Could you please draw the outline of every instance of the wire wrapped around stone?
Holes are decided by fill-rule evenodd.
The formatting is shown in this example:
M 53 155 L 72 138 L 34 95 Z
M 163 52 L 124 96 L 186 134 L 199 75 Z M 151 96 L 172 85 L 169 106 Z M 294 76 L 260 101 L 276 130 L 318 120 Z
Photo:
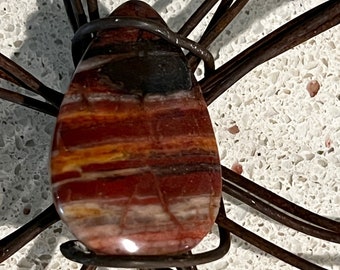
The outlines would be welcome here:
M 82 264 L 87 265 L 92 265 L 110 267 L 120 267 L 127 268 L 125 267 L 144 268 L 156 268 L 177 267 L 188 267 L 211 262 L 221 258 L 227 253 L 230 247 L 230 235 L 229 231 L 218 225 L 220 242 L 218 247 L 212 250 L 203 253 L 193 254 L 189 253 L 177 255 L 138 256 L 132 255 L 102 255 L 96 254 L 86 249 L 87 248 L 78 241 L 68 241 L 60 246 L 60 250 L 65 257 Z M 225 211 L 223 206 L 220 207 L 220 215 L 225 215 Z
M 114 29 L 115 28 L 132 27 L 144 30 L 152 33 L 163 38 L 165 40 L 173 44 L 188 50 L 200 58 L 204 61 L 205 72 L 208 73 L 214 69 L 214 59 L 211 53 L 206 48 L 201 45 L 170 30 L 167 26 L 155 21 L 150 19 L 131 17 L 120 17 L 110 16 L 110 17 L 98 19 L 87 23 L 81 26 L 76 32 L 72 40 L 72 51 L 74 55 L 80 54 L 77 52 L 79 47 L 85 38 L 86 40 L 90 34 L 93 34 L 99 31 Z M 80 57 L 76 56 L 75 63 L 78 63 Z

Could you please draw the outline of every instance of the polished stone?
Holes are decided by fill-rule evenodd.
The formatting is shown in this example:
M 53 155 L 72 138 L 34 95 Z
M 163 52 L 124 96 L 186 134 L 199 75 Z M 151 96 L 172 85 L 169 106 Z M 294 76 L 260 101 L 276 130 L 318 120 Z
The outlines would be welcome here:
M 55 131 L 51 156 L 52 187 L 56 206 L 61 217 L 76 237 L 90 249 L 101 254 L 145 254 L 150 255 L 178 253 L 184 252 L 196 246 L 210 230 L 218 212 L 221 195 L 221 180 L 220 163 L 214 135 L 206 105 L 199 87 L 188 68 L 181 51 L 152 35 L 137 29 L 119 29 L 100 33 L 89 49 L 78 67 L 62 104 Z M 157 18 L 155 12 L 148 6 L 139 2 L 124 4 L 119 10 L 117 14 Z M 150 65 L 153 56 L 153 48 L 164 58 L 155 65 Z M 167 64 L 171 62 L 177 63 L 174 67 Z M 124 39 L 120 34 L 128 31 Z M 106 49 L 109 42 L 111 50 Z

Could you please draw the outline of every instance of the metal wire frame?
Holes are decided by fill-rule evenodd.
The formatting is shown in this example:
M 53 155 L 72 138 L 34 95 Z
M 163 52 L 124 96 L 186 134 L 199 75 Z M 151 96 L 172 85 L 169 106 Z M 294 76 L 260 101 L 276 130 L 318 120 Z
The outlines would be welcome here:
M 213 72 L 199 82 L 208 105 L 249 71 L 260 64 L 328 29 L 340 23 L 340 2 L 336 0 L 330 0 L 289 22 L 259 41 Z M 223 191 L 279 222 L 294 229 L 316 237 L 340 244 L 340 223 L 315 214 L 292 203 L 222 166 L 223 186 Z M 25 106 L 50 115 L 57 116 L 63 95 L 56 91 L 47 87 L 26 71 L 0 53 L 0 77 L 23 88 L 42 96 L 46 101 L 44 102 L 0 87 L 0 98 Z M 229 232 L 286 262 L 301 269 L 323 269 L 263 239 L 230 220 L 226 216 L 222 206 L 216 221 L 220 229 L 221 245 L 224 253 L 228 251 Z M 0 262 L 8 258 L 45 229 L 60 219 L 53 204 L 38 216 L 8 236 L 0 240 Z M 118 256 L 105 258 L 104 263 L 119 266 L 119 262 L 123 262 L 124 266 L 163 269 L 173 266 L 179 269 L 196 269 L 196 265 L 202 262 L 202 257 L 189 254 L 185 254 L 172 258 L 167 256 L 157 263 L 157 258 L 151 262 L 147 256 L 140 258 Z M 248 1 L 244 0 L 228 1 L 222 0 L 199 43 L 206 48 L 232 20 L 240 11 Z M 87 24 L 88 20 L 80 0 L 65 1 L 65 7 L 72 26 L 75 31 Z M 204 2 L 192 16 L 175 35 L 179 38 L 185 38 L 218 0 Z M 88 16 L 90 21 L 99 19 L 97 1 L 93 0 L 87 0 Z M 193 70 L 197 67 L 199 61 L 194 50 L 194 54 L 189 53 L 187 57 Z M 96 269 L 93 263 L 97 258 L 94 254 L 94 260 L 85 260 L 82 269 Z M 73 241 L 62 246 L 63 253 L 75 251 Z M 85 254 L 78 247 L 77 251 L 80 258 Z M 211 260 L 216 259 L 216 255 L 209 257 L 209 251 L 207 257 Z M 74 253 L 71 258 L 76 259 Z M 170 260 L 170 264 L 163 263 Z

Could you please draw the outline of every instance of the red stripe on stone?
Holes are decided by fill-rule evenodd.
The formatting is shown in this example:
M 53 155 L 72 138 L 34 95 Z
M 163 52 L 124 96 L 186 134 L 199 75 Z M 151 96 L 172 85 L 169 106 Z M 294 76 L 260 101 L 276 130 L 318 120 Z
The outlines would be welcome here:
M 214 193 L 213 190 L 218 190 L 221 186 L 220 182 L 212 180 L 220 178 L 220 173 L 212 169 L 210 172 L 201 171 L 188 173 L 181 175 L 157 175 L 157 178 L 152 171 L 135 175 L 98 178 L 87 181 L 80 181 L 72 182 L 67 182 L 54 188 L 54 191 L 60 201 L 67 202 L 95 198 L 101 199 L 116 198 L 122 198 L 126 197 L 130 200 L 135 196 L 145 197 L 152 196 L 158 197 L 163 195 L 166 200 L 183 196 L 194 196 Z

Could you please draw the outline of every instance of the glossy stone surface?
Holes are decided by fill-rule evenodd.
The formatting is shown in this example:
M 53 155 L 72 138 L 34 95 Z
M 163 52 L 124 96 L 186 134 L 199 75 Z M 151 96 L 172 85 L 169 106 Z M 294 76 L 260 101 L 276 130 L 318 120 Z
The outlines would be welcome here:
M 155 36 L 137 29 L 118 29 L 100 33 L 77 68 L 61 107 L 56 126 L 51 155 L 51 170 L 52 186 L 56 207 L 61 217 L 76 237 L 90 249 L 101 254 L 131 254 L 150 255 L 180 253 L 196 246 L 210 230 L 218 211 L 221 194 L 221 177 L 219 157 L 212 127 L 204 100 L 197 84 L 187 67 L 182 54 L 178 48 L 169 45 Z M 144 16 L 162 21 L 148 5 L 138 2 L 129 2 L 119 8 L 114 15 Z

